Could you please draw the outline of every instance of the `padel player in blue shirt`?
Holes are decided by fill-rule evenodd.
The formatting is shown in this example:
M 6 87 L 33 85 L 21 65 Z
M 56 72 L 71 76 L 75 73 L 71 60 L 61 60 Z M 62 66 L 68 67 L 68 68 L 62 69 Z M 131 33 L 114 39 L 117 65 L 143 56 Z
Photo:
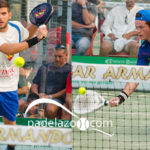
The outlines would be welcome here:
M 135 21 L 137 32 L 138 30 L 138 35 L 143 42 L 142 43 L 139 49 L 138 57 L 137 61 L 137 65 L 149 65 L 150 61 L 150 10 L 140 10 L 136 15 L 136 21 Z M 110 106 L 117 106 L 118 102 L 120 104 L 124 102 L 134 91 L 138 85 L 140 83 L 127 83 L 125 87 L 121 93 L 116 97 L 111 99 L 110 102 Z

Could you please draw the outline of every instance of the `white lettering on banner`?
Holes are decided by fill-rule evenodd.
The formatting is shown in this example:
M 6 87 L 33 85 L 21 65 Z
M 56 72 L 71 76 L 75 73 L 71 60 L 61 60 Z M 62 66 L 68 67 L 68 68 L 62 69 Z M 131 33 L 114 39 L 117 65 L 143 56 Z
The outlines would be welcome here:
M 72 135 L 72 131 L 71 129 L 57 128 L 51 128 L 33 127 L 15 126 L 0 125 L 0 143 L 4 143 L 5 145 L 6 141 L 8 144 L 16 144 L 33 145 L 45 145 L 55 146 L 60 147 L 58 146 L 66 147 L 70 147 L 72 142 L 71 143 L 72 139 L 71 137 Z
M 140 66 L 134 65 L 136 66 L 122 65 L 112 65 L 96 64 L 78 63 L 73 63 L 73 81 L 84 81 L 88 82 L 93 81 L 109 81 L 134 82 L 141 82 L 145 83 L 150 82 L 150 67 L 148 66 Z

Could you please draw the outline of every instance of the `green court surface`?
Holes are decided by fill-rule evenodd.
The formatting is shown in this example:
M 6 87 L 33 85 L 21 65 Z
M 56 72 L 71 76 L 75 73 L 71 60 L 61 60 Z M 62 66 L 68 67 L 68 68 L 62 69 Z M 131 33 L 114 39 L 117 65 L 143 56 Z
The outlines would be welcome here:
M 97 131 L 90 131 L 90 126 L 89 129 L 85 131 L 81 131 L 77 128 L 73 128 L 73 150 L 148 150 L 150 146 L 150 118 L 149 120 L 150 114 L 150 93 L 140 92 L 134 92 L 126 101 L 125 103 L 117 107 L 110 108 L 109 106 L 103 107 L 103 108 L 91 113 L 80 116 L 81 117 L 85 117 L 90 122 L 94 121 L 95 123 L 95 128 L 114 135 L 110 137 L 101 133 Z M 121 92 L 119 91 L 101 90 L 97 90 L 106 100 L 110 100 L 112 97 L 116 96 Z M 78 92 L 76 88 L 73 91 L 73 100 L 74 100 Z

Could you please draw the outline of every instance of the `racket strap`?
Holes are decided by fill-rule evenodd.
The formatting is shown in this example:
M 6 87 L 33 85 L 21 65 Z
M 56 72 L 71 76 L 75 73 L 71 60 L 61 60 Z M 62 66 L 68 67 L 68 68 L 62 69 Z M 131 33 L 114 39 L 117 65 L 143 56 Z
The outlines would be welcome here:
M 119 97 L 120 101 L 119 100 L 119 104 L 123 103 L 128 97 L 128 95 L 123 91 L 116 97 Z

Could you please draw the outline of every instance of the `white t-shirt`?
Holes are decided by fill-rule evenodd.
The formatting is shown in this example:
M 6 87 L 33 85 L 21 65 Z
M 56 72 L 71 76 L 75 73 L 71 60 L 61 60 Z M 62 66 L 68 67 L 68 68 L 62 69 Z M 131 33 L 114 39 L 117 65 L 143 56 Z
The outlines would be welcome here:
M 13 91 L 18 89 L 19 72 L 19 68 L 14 65 L 14 59 L 20 55 L 18 54 L 13 55 L 12 59 L 8 59 L 7 55 L 1 52 L 0 53 L 0 92 L 4 92 Z M 5 43 L 19 43 L 19 32 L 16 27 L 13 26 L 18 26 L 18 27 L 20 30 L 20 36 L 21 41 L 22 41 L 28 38 L 29 34 L 28 30 L 25 28 L 23 26 L 20 22 L 16 21 L 10 21 L 8 29 L 6 32 L 0 32 L 0 46 Z
M 128 33 L 132 31 L 135 31 L 136 30 L 135 23 L 135 16 L 138 11 L 144 8 L 135 5 L 130 11 L 125 7 L 127 6 L 117 6 L 112 9 L 108 14 L 102 26 L 102 31 L 106 36 L 110 33 L 113 33 L 117 38 L 121 38 L 124 33 Z

